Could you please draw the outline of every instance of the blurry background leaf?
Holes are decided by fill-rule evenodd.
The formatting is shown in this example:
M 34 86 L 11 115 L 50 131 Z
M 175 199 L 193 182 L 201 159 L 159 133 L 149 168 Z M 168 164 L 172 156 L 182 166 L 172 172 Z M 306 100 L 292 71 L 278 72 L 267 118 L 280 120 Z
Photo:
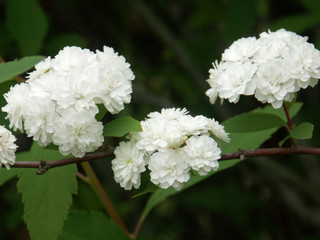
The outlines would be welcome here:
M 33 55 L 38 54 L 42 46 L 44 38 L 48 29 L 48 24 L 47 17 L 42 10 L 38 4 L 37 0 L 7 0 L 7 18 L 6 20 L 7 26 L 11 34 L 15 39 L 18 43 L 22 55 Z
M 281 28 L 286 28 L 284 29 L 298 33 L 299 33 L 303 32 L 318 25 L 320 22 L 320 17 L 318 13 L 318 12 L 312 15 L 308 14 L 305 14 L 290 16 L 283 18 L 274 23 L 270 28 L 273 32 Z

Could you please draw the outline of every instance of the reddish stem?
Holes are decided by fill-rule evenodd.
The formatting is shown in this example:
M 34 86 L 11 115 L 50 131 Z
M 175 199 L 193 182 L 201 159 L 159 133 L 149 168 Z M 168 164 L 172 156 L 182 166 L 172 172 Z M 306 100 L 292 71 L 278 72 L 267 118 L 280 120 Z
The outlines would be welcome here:
M 287 119 L 287 123 L 289 131 L 293 130 L 292 129 L 292 125 L 289 113 L 286 107 L 285 103 L 283 103 L 283 108 Z

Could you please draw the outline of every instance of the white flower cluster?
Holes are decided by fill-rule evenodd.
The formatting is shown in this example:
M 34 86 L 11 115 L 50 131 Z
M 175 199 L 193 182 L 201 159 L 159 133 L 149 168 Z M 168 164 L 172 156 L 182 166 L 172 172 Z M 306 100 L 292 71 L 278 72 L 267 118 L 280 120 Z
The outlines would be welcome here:
M 10 169 L 10 165 L 13 165 L 15 162 L 15 152 L 17 148 L 17 145 L 14 143 L 16 140 L 15 136 L 8 130 L 3 126 L 0 126 L 0 170 L 3 164 L 8 170 Z
M 314 87 L 317 83 L 320 76 L 320 52 L 315 48 L 313 44 L 307 42 L 308 38 L 300 36 L 292 32 L 281 29 L 275 32 L 261 32 L 259 40 L 254 37 L 242 38 L 234 42 L 222 55 L 222 59 L 220 63 L 216 62 L 213 64 L 213 68 L 209 70 L 210 75 L 207 81 L 211 87 L 206 93 L 209 97 L 212 104 L 216 101 L 217 97 L 228 100 L 233 103 L 237 103 L 239 99 L 240 95 L 254 95 L 256 99 L 263 103 L 270 103 L 275 108 L 280 108 L 284 101 L 290 102 L 301 88 L 305 89 L 309 86 Z
M 148 118 L 141 122 L 142 132 L 131 133 L 129 142 L 121 142 L 119 146 L 115 149 L 115 154 L 116 158 L 112 161 L 112 168 L 114 172 L 115 181 L 128 191 L 133 187 L 137 189 L 140 185 L 140 173 L 145 171 L 147 165 L 150 171 L 151 181 L 161 188 L 167 188 L 171 186 L 178 190 L 182 188 L 184 183 L 188 181 L 190 177 L 190 168 L 202 175 L 204 175 L 213 170 L 217 170 L 219 165 L 217 160 L 220 158 L 221 151 L 216 142 L 212 137 L 217 137 L 227 142 L 229 141 L 228 134 L 224 131 L 224 127 L 214 120 L 200 115 L 195 117 L 188 115 L 187 109 L 179 109 L 171 108 L 164 109 L 160 112 L 153 112 L 148 115 Z
M 124 108 L 124 103 L 129 103 L 131 100 L 132 86 L 131 82 L 135 77 L 124 57 L 119 55 L 111 48 L 104 46 L 103 52 L 97 50 L 96 53 L 77 47 L 66 47 L 57 54 L 53 60 L 49 57 L 35 66 L 35 71 L 30 72 L 28 82 L 13 86 L 9 92 L 4 95 L 7 103 L 1 110 L 8 113 L 7 117 L 10 121 L 10 127 L 16 130 L 24 131 L 41 145 L 45 146 L 52 142 L 59 146 L 59 150 L 63 155 L 72 154 L 77 157 L 81 157 L 87 152 L 92 152 L 102 145 L 104 139 L 102 135 L 103 125 L 94 118 L 98 111 L 97 104 L 104 104 L 107 110 L 113 114 L 117 113 Z

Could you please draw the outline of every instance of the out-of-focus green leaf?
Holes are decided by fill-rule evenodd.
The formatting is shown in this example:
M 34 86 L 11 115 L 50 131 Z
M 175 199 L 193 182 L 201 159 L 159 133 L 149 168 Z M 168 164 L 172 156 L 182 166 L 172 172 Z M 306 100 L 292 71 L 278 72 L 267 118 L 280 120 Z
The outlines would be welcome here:
M 108 123 L 104 126 L 103 135 L 109 137 L 121 137 L 130 132 L 137 132 L 142 130 L 141 127 L 140 122 L 128 116 L 124 116 L 114 120 Z
M 4 63 L 0 63 L 0 82 L 4 82 L 4 81 L 12 79 L 14 77 L 27 71 L 30 69 L 44 58 L 43 56 L 29 56 L 27 57 L 21 58 L 20 60 L 12 61 Z
M 317 14 L 319 13 L 320 9 L 320 1 L 318 0 L 301 0 L 298 2 L 305 6 L 309 11 L 314 12 Z
M 305 122 L 293 128 L 290 132 L 290 134 L 293 138 L 298 139 L 311 139 L 312 137 L 314 126 L 313 124 L 306 122 Z
M 37 0 L 8 0 L 7 3 L 7 17 L 6 21 L 9 31 L 18 43 L 18 45 L 23 55 L 31 55 L 38 54 L 41 48 L 43 40 L 47 31 L 48 27 L 48 23 L 47 18 L 45 14 L 40 7 Z
M 24 209 L 24 219 L 26 222 L 32 240 L 56 240 L 62 228 L 64 222 L 67 217 L 69 208 L 72 202 L 72 194 L 77 194 L 76 167 L 75 164 L 51 169 L 43 175 L 36 175 L 36 169 L 21 169 L 17 186 L 20 193 L 22 193 L 22 199 L 25 206 Z M 57 151 L 42 149 L 35 141 L 29 154 L 24 156 L 26 161 L 38 161 L 42 158 L 47 161 L 61 159 L 64 157 Z
M 224 122 L 225 130 L 230 133 L 234 133 L 255 132 L 270 129 L 277 127 L 280 127 L 285 125 L 285 121 L 284 121 L 279 117 L 277 115 L 265 113 L 260 113 L 250 112 L 248 113 L 244 113 L 236 116 L 229 119 Z
M 68 217 L 61 234 L 57 240 L 129 240 L 129 238 L 119 226 L 112 220 L 101 213 L 97 212 L 71 212 Z
M 273 24 L 270 28 L 271 30 L 275 31 L 281 28 L 286 28 L 284 29 L 289 30 L 298 33 L 304 32 L 309 29 L 314 27 L 320 23 L 320 16 L 317 12 L 317 14 L 302 14 L 291 16 L 285 17 L 279 20 Z

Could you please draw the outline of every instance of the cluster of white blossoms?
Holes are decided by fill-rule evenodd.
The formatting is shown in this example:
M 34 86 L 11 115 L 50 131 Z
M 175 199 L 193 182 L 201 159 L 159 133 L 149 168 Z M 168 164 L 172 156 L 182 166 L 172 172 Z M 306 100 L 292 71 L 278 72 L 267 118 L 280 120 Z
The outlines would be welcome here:
M 87 152 L 92 152 L 102 145 L 104 139 L 102 135 L 103 129 L 102 123 L 96 120 L 95 115 L 99 112 L 97 104 L 103 104 L 110 113 L 115 114 L 122 110 L 125 103 L 131 102 L 132 82 L 135 77 L 124 57 L 119 55 L 111 48 L 104 46 L 103 52 L 97 50 L 96 53 L 77 47 L 66 47 L 57 54 L 53 59 L 49 57 L 35 66 L 35 71 L 30 73 L 26 82 L 12 87 L 9 92 L 4 95 L 8 104 L 1 109 L 8 114 L 6 118 L 10 120 L 10 129 L 24 131 L 42 146 L 45 146 L 52 142 L 59 146 L 59 150 L 63 155 L 72 154 L 76 157 L 81 157 Z
M 14 143 L 16 140 L 15 136 L 8 130 L 3 126 L 0 126 L 0 168 L 1 170 L 3 164 L 7 169 L 10 169 L 10 165 L 13 165 L 15 162 L 15 152 L 17 148 L 17 145 Z
M 209 70 L 210 75 L 207 81 L 211 88 L 205 92 L 209 97 L 212 104 L 216 101 L 217 97 L 228 100 L 233 103 L 237 103 L 239 99 L 240 95 L 254 95 L 256 99 L 263 103 L 270 103 L 275 108 L 280 108 L 284 101 L 290 102 L 301 88 L 305 89 L 309 86 L 314 87 L 317 83 L 320 76 L 320 52 L 315 48 L 313 44 L 307 42 L 308 38 L 300 36 L 292 32 L 281 29 L 275 32 L 263 32 L 257 40 L 255 37 L 242 38 L 234 42 L 229 48 L 224 51 L 220 64 L 216 61 L 213 65 L 214 68 Z
M 141 122 L 142 131 L 129 134 L 130 141 L 126 142 L 121 142 L 115 150 L 115 158 L 112 162 L 112 167 L 115 180 L 120 186 L 127 190 L 140 187 L 140 174 L 145 171 L 147 165 L 150 172 L 151 182 L 160 187 L 165 189 L 171 186 L 178 190 L 182 188 L 184 183 L 188 181 L 190 177 L 190 169 L 192 169 L 200 175 L 205 175 L 213 170 L 217 170 L 219 166 L 218 160 L 222 152 L 213 138 L 218 138 L 229 143 L 228 135 L 225 131 L 223 126 L 213 119 L 207 118 L 201 115 L 194 117 L 188 115 L 187 109 L 180 109 L 170 108 L 168 109 L 162 109 L 161 112 L 153 112 L 148 115 L 148 118 Z

